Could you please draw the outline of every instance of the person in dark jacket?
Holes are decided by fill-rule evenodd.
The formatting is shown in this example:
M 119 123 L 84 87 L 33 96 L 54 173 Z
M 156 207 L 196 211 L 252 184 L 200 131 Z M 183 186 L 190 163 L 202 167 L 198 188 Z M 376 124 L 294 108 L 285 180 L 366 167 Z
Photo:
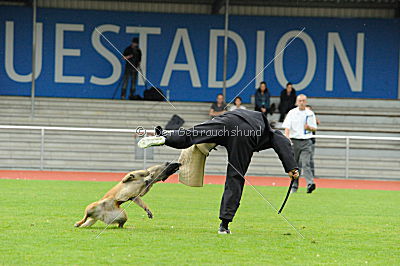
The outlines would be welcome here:
M 272 130 L 265 114 L 259 112 L 242 109 L 237 109 L 223 114 L 186 130 L 177 130 L 164 133 L 160 127 L 156 128 L 157 136 L 150 136 L 141 139 L 137 145 L 141 148 L 146 148 L 152 146 L 166 145 L 178 149 L 186 149 L 194 144 L 207 143 L 214 143 L 225 147 L 228 153 L 228 162 L 224 194 L 222 198 L 219 217 L 221 221 L 220 227 L 218 233 L 223 234 L 230 234 L 228 224 L 232 221 L 239 206 L 245 181 L 244 177 L 249 166 L 253 153 L 270 148 L 274 149 L 282 163 L 285 170 L 291 178 L 298 178 L 298 167 L 294 157 L 294 153 L 290 141 L 279 131 Z
M 280 96 L 280 102 L 279 106 L 280 116 L 279 122 L 283 122 L 286 115 L 291 109 L 295 108 L 297 94 L 296 96 L 296 90 L 293 88 L 292 83 L 288 82 L 286 86 L 286 89 L 282 90 Z
M 123 77 L 122 89 L 121 94 L 121 99 L 126 99 L 126 92 L 129 79 L 131 79 L 131 86 L 129 96 L 130 99 L 135 95 L 137 79 L 138 77 L 138 69 L 140 68 L 140 64 L 142 56 L 142 53 L 138 45 L 139 40 L 136 36 L 132 41 L 131 45 L 127 47 L 124 51 L 123 55 L 125 60 L 126 60 L 125 69 Z
M 265 82 L 264 81 L 260 83 L 260 86 L 257 90 L 255 96 L 255 111 L 257 111 L 261 112 L 265 114 L 269 113 L 270 109 L 270 95 L 269 91 Z

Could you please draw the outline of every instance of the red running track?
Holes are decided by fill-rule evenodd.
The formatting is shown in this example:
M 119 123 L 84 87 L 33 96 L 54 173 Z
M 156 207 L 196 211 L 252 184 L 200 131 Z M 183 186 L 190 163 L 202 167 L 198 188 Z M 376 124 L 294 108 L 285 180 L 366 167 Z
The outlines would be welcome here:
M 125 173 L 90 172 L 55 171 L 40 171 L 0 170 L 0 179 L 13 179 L 36 180 L 57 180 L 80 181 L 120 181 L 125 174 Z M 336 179 L 315 179 L 315 182 L 318 188 L 360 189 L 383 190 L 400 191 L 400 181 L 378 181 L 368 180 Z M 280 186 L 287 187 L 289 184 L 289 178 L 275 177 L 247 176 L 245 177 L 252 185 L 263 186 Z M 206 175 L 204 184 L 224 184 L 225 180 L 225 176 L 219 175 Z M 178 176 L 175 174 L 170 177 L 165 183 L 178 183 Z M 305 187 L 304 179 L 300 179 L 300 187 Z

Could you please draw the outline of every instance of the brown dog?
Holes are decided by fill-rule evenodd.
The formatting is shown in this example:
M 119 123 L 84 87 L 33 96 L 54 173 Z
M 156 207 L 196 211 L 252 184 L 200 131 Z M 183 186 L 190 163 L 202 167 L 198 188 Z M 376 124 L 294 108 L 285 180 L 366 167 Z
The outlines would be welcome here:
M 164 163 L 166 164 L 157 165 L 144 170 L 133 171 L 125 175 L 125 177 L 120 182 L 104 195 L 104 197 L 98 201 L 92 203 L 86 207 L 84 216 L 82 220 L 75 223 L 75 227 L 88 227 L 94 224 L 98 220 L 105 222 L 107 224 L 117 223 L 121 229 L 127 220 L 126 212 L 119 206 L 129 200 L 133 200 L 134 202 L 145 210 L 149 218 L 153 218 L 153 215 L 146 204 L 141 198 L 143 196 L 149 191 L 154 183 L 165 180 L 179 169 L 180 163 Z

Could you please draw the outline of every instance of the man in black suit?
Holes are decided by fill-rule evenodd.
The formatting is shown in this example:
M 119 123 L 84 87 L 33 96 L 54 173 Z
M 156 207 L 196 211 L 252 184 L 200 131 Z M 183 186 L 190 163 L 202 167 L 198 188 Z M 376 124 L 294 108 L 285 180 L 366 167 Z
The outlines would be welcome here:
M 121 99 L 126 99 L 126 92 L 129 79 L 131 79 L 131 86 L 129 96 L 130 99 L 135 95 L 137 78 L 138 76 L 138 69 L 140 68 L 140 64 L 142 56 L 142 53 L 138 45 L 139 40 L 136 36 L 132 41 L 131 45 L 126 48 L 123 53 L 124 59 L 126 60 L 125 69 L 123 77 L 122 90 L 121 95 Z
M 194 144 L 207 143 L 214 143 L 226 147 L 228 154 L 228 162 L 225 188 L 221 203 L 219 217 L 221 221 L 220 227 L 218 233 L 223 234 L 229 234 L 228 224 L 232 221 L 235 214 L 239 206 L 245 180 L 244 178 L 251 160 L 253 153 L 263 150 L 271 148 L 277 153 L 282 163 L 285 170 L 291 178 L 298 178 L 299 174 L 290 140 L 279 131 L 272 130 L 268 122 L 266 115 L 260 112 L 241 109 L 237 109 L 223 114 L 186 130 L 177 130 L 169 132 L 163 132 L 160 127 L 156 128 L 156 132 L 158 136 L 153 136 L 142 138 L 137 145 L 142 148 L 146 148 L 152 146 L 166 145 L 174 148 L 181 149 L 188 148 Z

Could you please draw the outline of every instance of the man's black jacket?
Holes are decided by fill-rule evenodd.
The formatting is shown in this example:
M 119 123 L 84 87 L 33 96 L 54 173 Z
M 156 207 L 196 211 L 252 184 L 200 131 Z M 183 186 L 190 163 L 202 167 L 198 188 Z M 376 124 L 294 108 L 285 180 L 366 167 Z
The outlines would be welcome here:
M 236 109 L 232 111 L 226 112 L 218 117 L 224 117 L 234 119 L 240 118 L 241 123 L 246 123 L 251 126 L 251 128 L 257 131 L 257 130 L 263 134 L 256 134 L 253 136 L 249 136 L 255 138 L 256 147 L 248 147 L 257 152 L 266 149 L 273 148 L 278 155 L 281 161 L 286 172 L 288 172 L 298 167 L 294 157 L 294 153 L 291 144 L 290 140 L 284 136 L 281 132 L 277 130 L 273 130 L 270 126 L 267 118 L 264 114 L 260 112 L 247 110 L 243 109 Z
M 126 62 L 126 67 L 131 70 L 134 70 L 134 67 L 138 67 L 141 61 L 142 55 L 142 53 L 139 47 L 134 47 L 128 46 L 124 51 L 123 55 L 126 56 L 132 55 L 133 56 L 129 59 L 127 60 L 130 62 Z

